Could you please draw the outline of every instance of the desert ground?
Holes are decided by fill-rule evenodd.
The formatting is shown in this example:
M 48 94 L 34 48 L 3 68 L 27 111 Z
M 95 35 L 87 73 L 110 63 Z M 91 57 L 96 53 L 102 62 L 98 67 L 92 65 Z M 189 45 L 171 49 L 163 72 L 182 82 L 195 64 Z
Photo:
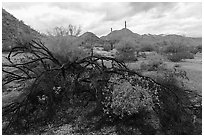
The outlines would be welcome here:
M 186 86 L 190 89 L 202 95 L 202 54 L 196 54 L 195 58 L 193 59 L 187 59 L 177 63 L 166 61 L 164 62 L 168 68 L 173 68 L 176 64 L 180 69 L 185 70 L 189 79 L 189 80 L 185 81 Z M 65 134 L 82 134 L 81 132 L 77 133 L 78 127 L 79 129 L 78 125 L 73 124 L 75 125 L 68 123 L 70 124 L 57 125 L 57 126 L 52 124 L 45 126 L 41 128 L 42 131 L 37 130 L 29 134 L 39 134 L 39 133 L 43 135 L 56 134 L 60 135 Z M 3 88 L 3 90 L 7 90 L 2 93 L 2 106 L 5 106 L 12 102 L 21 94 L 20 90 L 22 89 L 16 85 L 18 85 L 18 83 L 12 83 Z M 67 111 L 74 113 L 75 116 L 79 115 L 78 119 L 76 120 L 79 122 L 84 117 L 80 115 L 83 115 L 88 114 L 88 110 L 91 111 L 91 110 L 94 105 L 95 104 L 89 104 L 87 110 L 81 111 L 83 110 L 81 108 L 74 110 L 74 108 L 69 108 Z M 82 133 L 85 134 L 91 134 L 95 135 L 100 134 L 116 134 L 115 131 L 115 127 L 105 127 L 99 131 L 94 131 L 86 133 Z M 136 70 L 140 68 L 140 66 L 141 62 L 146 61 L 150 58 L 152 58 L 147 56 L 147 58 L 145 59 L 139 59 L 135 62 L 127 63 L 125 64 L 131 69 Z M 4 53 L 2 56 L 3 63 L 7 63 L 7 61 L 3 58 L 9 54 Z M 196 120 L 201 124 L 201 119 Z M 140 134 L 139 130 L 138 132 L 135 131 L 136 134 Z M 3 76 L 4 78 L 4 74 L 3 72 Z M 161 134 L 163 133 L 159 133 L 157 134 Z M 17 57 L 20 58 L 22 57 Z

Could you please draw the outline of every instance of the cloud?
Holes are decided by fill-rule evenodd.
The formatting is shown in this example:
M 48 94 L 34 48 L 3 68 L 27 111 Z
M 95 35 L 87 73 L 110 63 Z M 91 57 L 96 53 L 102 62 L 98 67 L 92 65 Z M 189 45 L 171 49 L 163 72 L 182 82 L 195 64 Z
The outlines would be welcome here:
M 190 36 L 202 36 L 202 3 L 191 3 L 149 2 L 129 2 L 115 3 L 111 2 L 105 3 L 75 2 L 71 2 L 39 3 L 41 2 L 33 3 L 27 3 L 25 2 L 21 3 L 5 2 L 1 5 L 9 12 L 19 19 L 24 21 L 27 24 L 39 31 L 44 32 L 56 26 L 62 26 L 66 27 L 70 24 L 77 25 L 81 25 L 83 32 L 89 31 L 94 33 L 99 36 L 104 35 L 110 32 L 110 28 L 113 28 L 113 30 L 120 29 L 124 27 L 124 21 L 127 20 L 127 27 L 131 30 L 136 33 L 142 34 L 149 33 L 155 34 L 168 33 L 173 33 L 186 34 Z
M 103 8 L 103 7 L 100 5 L 104 3 L 97 3 L 81 2 L 51 2 L 53 3 L 48 3 L 49 6 L 53 7 L 57 7 L 61 9 L 69 9 L 77 11 L 80 11 L 93 12 L 93 11 L 96 12 Z
M 3 7 L 5 7 L 7 9 L 14 10 L 21 9 L 25 9 L 29 8 L 33 6 L 40 5 L 46 5 L 46 3 L 40 2 L 4 2 L 2 3 Z
M 164 2 L 166 3 L 153 2 L 155 3 L 149 2 L 131 2 L 129 3 L 123 3 L 121 6 L 121 3 L 108 4 L 108 6 L 106 8 L 106 18 L 105 16 L 104 20 L 109 20 L 107 21 L 113 20 L 113 21 L 121 19 L 121 18 L 130 17 L 134 15 L 139 14 L 145 12 L 147 12 L 153 9 L 156 9 L 158 15 L 154 17 L 162 17 L 162 14 L 166 11 L 173 9 L 176 5 L 176 3 L 170 3 Z
M 105 4 L 104 5 L 104 11 L 105 15 L 103 20 L 106 21 L 114 21 L 122 19 L 125 17 L 131 16 L 129 14 L 131 11 L 131 6 L 130 8 L 129 3 L 107 3 Z
M 171 9 L 175 6 L 176 6 L 177 3 L 163 2 L 147 2 L 149 3 L 145 2 L 136 2 L 134 3 L 129 3 L 129 4 L 133 11 L 138 13 L 139 12 L 146 12 L 154 8 L 155 8 L 161 11 L 165 11 Z

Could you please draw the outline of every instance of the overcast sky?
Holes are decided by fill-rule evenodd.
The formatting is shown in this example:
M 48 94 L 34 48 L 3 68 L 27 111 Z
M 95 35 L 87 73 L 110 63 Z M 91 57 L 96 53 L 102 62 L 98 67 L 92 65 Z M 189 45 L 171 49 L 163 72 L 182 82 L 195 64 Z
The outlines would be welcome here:
M 147 2 L 143 3 L 136 2 L 132 3 L 97 3 L 54 3 L 16 3 L 12 2 L 8 3 L 2 3 L 3 8 L 13 15 L 17 18 L 24 21 L 24 23 L 41 32 L 45 32 L 51 28 L 58 26 L 62 26 L 66 27 L 68 24 L 79 25 L 82 27 L 83 32 L 89 31 L 94 33 L 98 36 L 106 35 L 110 32 L 110 28 L 113 28 L 113 30 L 118 30 L 124 28 L 124 22 L 127 21 L 127 28 L 136 33 L 141 34 L 179 34 L 189 36 L 198 37 L 202 37 L 202 3 L 165 3 L 157 2 L 151 3 Z

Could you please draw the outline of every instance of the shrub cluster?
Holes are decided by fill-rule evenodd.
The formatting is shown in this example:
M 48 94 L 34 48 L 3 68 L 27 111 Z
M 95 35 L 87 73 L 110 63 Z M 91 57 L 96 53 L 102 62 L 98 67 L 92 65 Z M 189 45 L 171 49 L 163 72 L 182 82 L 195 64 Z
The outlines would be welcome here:
M 163 52 L 168 54 L 169 53 L 176 53 L 186 51 L 186 47 L 182 46 L 175 45 L 171 45 L 167 47 L 166 47 Z
M 164 66 L 163 62 L 160 60 L 153 60 L 146 62 L 147 63 L 143 62 L 140 64 L 140 68 L 143 72 L 144 70 L 147 71 L 156 71 L 160 68 Z
M 178 62 L 182 60 L 183 59 L 194 59 L 194 55 L 192 53 L 186 52 L 177 52 L 179 53 L 175 53 L 167 55 L 167 57 L 170 61 L 174 62 Z
M 145 62 L 142 62 L 140 65 L 140 69 L 143 71 L 156 71 L 165 67 L 165 65 L 163 61 L 163 57 L 161 55 L 155 54 L 153 57 L 152 55 L 150 59 L 149 57 L 149 60 Z
M 46 45 L 48 48 L 59 61 L 60 59 L 61 63 L 63 63 L 73 61 L 75 61 L 84 57 L 88 56 L 89 53 L 84 49 L 82 47 L 78 47 L 74 45 L 73 46 L 74 37 L 70 36 L 53 36 L 55 37 L 51 37 L 46 41 Z
M 186 72 L 181 69 L 177 68 L 173 69 L 169 69 L 161 70 L 158 72 L 154 74 L 148 74 L 148 76 L 152 78 L 157 82 L 162 85 L 172 90 L 172 93 L 170 94 L 166 92 L 167 93 L 164 93 L 167 98 L 170 98 L 170 96 L 175 95 L 176 95 L 178 99 L 184 106 L 191 103 L 192 96 L 189 96 L 187 92 L 185 90 L 186 88 L 184 82 L 186 80 L 188 80 L 188 78 L 186 74 Z M 173 126 L 168 125 L 170 122 L 171 121 L 166 122 L 168 123 L 167 125 L 171 127 L 167 127 L 169 131 L 167 132 L 170 134 L 196 134 L 201 131 L 196 131 L 195 125 L 194 124 L 192 120 L 194 114 L 195 117 L 195 115 L 199 117 L 200 114 L 198 114 L 202 111 L 201 109 L 197 112 L 195 112 L 191 110 L 190 109 L 186 110 L 182 108 L 175 111 L 174 114 L 181 118 L 179 121 L 173 123 Z M 172 107 L 171 105 L 168 107 Z M 159 121 L 162 122 L 164 121 Z
M 202 53 L 202 45 L 199 45 L 195 48 L 199 51 L 198 52 Z
M 124 62 L 133 62 L 138 60 L 137 57 L 134 56 L 136 55 L 124 53 L 119 54 L 121 53 L 117 53 L 116 55 L 116 59 L 117 59 Z
M 120 41 L 117 46 L 116 48 L 118 52 L 117 51 L 116 57 L 118 60 L 126 62 L 137 61 L 137 56 L 136 58 L 135 51 L 136 51 L 134 45 L 131 43 L 127 41 Z
M 155 45 L 150 41 L 142 41 L 141 40 L 140 45 L 139 51 L 143 52 L 147 51 L 148 52 L 155 51 Z
M 122 79 L 120 80 L 115 77 L 114 77 L 110 80 L 113 82 L 114 82 L 118 83 L 113 86 L 112 100 L 111 107 L 113 111 L 114 114 L 119 115 L 123 117 L 125 115 L 131 115 L 137 113 L 141 110 L 151 110 L 153 105 L 151 97 L 147 90 L 139 86 L 132 86 L 131 83 L 126 80 Z
M 181 43 L 180 43 L 175 42 L 171 43 L 171 45 L 167 47 L 163 50 L 163 54 L 164 52 L 167 56 L 168 60 L 172 61 L 173 62 L 178 62 L 182 60 L 183 59 L 193 59 L 194 57 L 193 53 L 194 54 L 195 54 L 199 51 L 195 48 L 189 47 L 187 47 Z
M 189 47 L 189 52 L 193 54 L 195 54 L 199 52 L 200 53 L 202 53 L 202 45 L 199 45 L 195 47 Z
M 174 78 L 178 74 L 166 71 L 162 77 L 157 77 L 155 81 L 148 77 L 143 76 L 126 68 L 125 64 L 112 58 L 104 57 L 97 57 L 91 56 L 84 59 L 82 54 L 76 53 L 76 47 L 72 47 L 69 41 L 67 41 L 67 37 L 55 37 L 48 42 L 51 42 L 50 47 L 52 54 L 63 63 L 72 62 L 66 69 L 61 65 L 56 69 L 44 67 L 44 73 L 36 76 L 37 78 L 32 86 L 32 91 L 28 90 L 23 99 L 19 99 L 14 105 L 9 107 L 11 112 L 13 110 L 18 110 L 15 116 L 20 116 L 17 120 L 21 121 L 28 119 L 27 124 L 32 124 L 36 121 L 35 116 L 40 121 L 44 121 L 37 117 L 44 117 L 50 121 L 56 113 L 57 109 L 66 104 L 62 104 L 66 102 L 73 105 L 72 101 L 79 100 L 79 102 L 84 100 L 73 97 L 78 95 L 84 97 L 85 103 L 90 101 L 84 95 L 84 93 L 90 93 L 93 97 L 99 107 L 104 110 L 103 116 L 107 114 L 109 116 L 111 115 L 121 119 L 126 122 L 128 115 L 130 121 L 142 129 L 145 125 L 150 127 L 152 121 L 147 121 L 153 117 L 151 112 L 155 112 L 155 118 L 152 118 L 155 125 L 154 130 L 162 130 L 166 134 L 182 134 L 193 133 L 192 114 L 185 113 L 183 106 L 183 98 L 189 101 L 183 89 L 174 84 L 178 83 Z M 132 46 L 131 46 L 119 49 L 120 53 L 125 53 L 128 57 L 128 53 L 133 53 Z M 103 61 L 114 61 L 115 65 L 111 67 L 104 66 Z M 153 61 L 151 67 L 157 67 L 164 62 L 160 60 Z M 41 56 L 46 55 L 50 58 L 53 57 L 44 53 L 46 53 L 33 50 L 33 52 L 40 53 Z M 83 59 L 76 62 L 73 61 L 78 58 Z M 42 45 L 35 50 L 42 49 Z M 135 117 L 138 113 L 141 117 Z M 6 109 L 4 107 L 4 113 L 6 113 Z M 28 69 L 33 71 L 33 68 Z M 149 112 L 149 115 L 144 115 Z M 19 101 L 21 106 L 19 108 Z M 33 45 L 34 48 L 37 45 Z M 142 122 L 146 120 L 147 122 Z
M 144 52 L 150 52 L 155 50 L 154 47 L 150 46 L 142 46 L 139 50 L 139 51 Z
M 135 126 L 139 125 L 140 129 L 143 125 L 147 125 L 155 131 L 159 131 L 165 132 L 162 134 L 194 134 L 194 129 L 192 119 L 192 112 L 188 113 L 181 107 L 183 106 L 177 105 L 180 103 L 187 104 L 191 103 L 189 98 L 187 94 L 184 90 L 177 78 L 178 77 L 184 77 L 183 72 L 178 71 L 174 71 L 168 70 L 170 71 L 163 71 L 160 75 L 156 75 L 155 80 L 160 84 L 164 86 L 164 87 L 159 86 L 158 84 L 154 84 L 143 79 L 139 79 L 135 76 L 131 77 L 130 75 L 127 79 L 117 75 L 110 78 L 109 82 L 114 84 L 108 89 L 112 89 L 112 93 L 108 96 L 108 100 L 105 103 L 108 109 L 104 111 L 107 114 L 115 115 L 120 117 L 120 119 L 126 120 L 125 123 L 130 122 L 128 118 L 130 117 L 132 121 L 137 121 L 137 125 L 136 123 Z M 158 115 L 154 115 L 153 112 L 157 111 L 160 107 Z M 144 121 L 140 121 L 137 119 L 145 119 Z M 146 132 L 150 132 L 147 128 Z M 136 116 L 132 118 L 131 116 Z M 147 86 L 145 89 L 145 85 Z

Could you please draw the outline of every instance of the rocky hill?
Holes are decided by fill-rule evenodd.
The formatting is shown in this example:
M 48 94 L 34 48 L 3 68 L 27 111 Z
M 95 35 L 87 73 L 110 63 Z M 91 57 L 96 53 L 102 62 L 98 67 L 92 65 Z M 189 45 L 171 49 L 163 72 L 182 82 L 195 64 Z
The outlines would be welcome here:
M 85 32 L 85 33 L 79 36 L 75 44 L 79 46 L 87 46 L 85 47 L 94 46 L 100 46 L 104 44 L 104 40 L 101 39 L 94 34 L 95 33 L 89 32 Z
M 2 51 L 7 51 L 11 49 L 11 48 L 16 46 L 17 45 L 17 41 L 24 39 L 23 37 L 25 36 L 28 37 L 39 37 L 41 36 L 39 32 L 36 31 L 29 26 L 23 23 L 24 22 L 19 20 L 9 13 L 4 9 L 2 9 Z
M 128 29 L 126 28 L 122 28 L 124 29 L 118 30 L 113 31 L 106 36 L 102 36 L 101 39 L 106 40 L 116 40 L 131 39 L 135 39 L 135 40 L 140 38 L 142 36 L 138 35 L 140 34 L 134 33 Z
M 102 36 L 101 39 L 106 40 L 115 40 L 119 42 L 124 40 L 133 43 L 133 45 L 139 45 L 141 46 L 147 44 L 163 46 L 168 45 L 173 42 L 182 43 L 183 45 L 197 47 L 195 46 L 202 45 L 202 38 L 198 38 L 186 37 L 179 35 L 171 34 L 173 35 L 156 35 L 148 34 L 140 35 L 136 33 L 134 33 L 130 30 L 126 28 L 122 28 L 124 29 L 118 30 L 112 31 L 112 32 L 105 36 Z
M 107 49 L 110 49 L 110 45 L 112 45 L 112 41 L 116 45 L 121 41 L 126 41 L 130 42 L 134 45 L 141 46 L 147 45 L 160 46 L 162 47 L 170 44 L 174 42 L 181 43 L 187 46 L 191 46 L 195 47 L 199 45 L 202 45 L 202 38 L 198 38 L 186 37 L 179 35 L 155 35 L 147 34 L 141 35 L 137 34 L 126 28 L 122 28 L 124 29 L 113 31 L 107 35 L 99 38 L 94 33 L 90 32 L 86 32 L 78 37 L 72 37 L 68 38 L 68 42 L 73 45 L 76 46 L 83 46 L 87 48 L 90 48 L 94 46 L 103 47 Z M 6 11 L 6 10 L 2 9 L 2 47 L 3 51 L 7 51 L 13 47 L 16 46 L 16 42 L 24 38 L 25 39 L 29 39 L 29 37 L 41 37 L 42 35 L 38 32 L 33 29 L 29 26 L 25 24 Z
M 186 37 L 178 35 L 157 35 L 147 34 L 141 35 L 137 34 L 126 28 L 122 28 L 124 29 L 118 30 L 112 31 L 112 32 L 105 36 L 100 37 L 100 38 L 95 35 L 94 33 L 90 32 L 86 32 L 78 37 L 74 36 L 67 36 L 67 42 L 75 46 L 82 46 L 86 48 L 99 47 L 104 47 L 105 50 L 110 50 L 112 43 L 114 46 L 112 47 L 117 47 L 118 43 L 119 43 L 122 41 L 127 41 L 131 43 L 137 47 L 148 46 L 164 47 L 176 43 L 182 43 L 182 45 L 184 45 L 188 47 L 195 47 L 199 45 L 202 45 L 202 38 L 196 38 Z
M 80 39 L 85 42 L 95 42 L 100 43 L 103 41 L 93 33 L 91 32 L 85 32 L 85 33 L 79 36 L 79 40 Z

